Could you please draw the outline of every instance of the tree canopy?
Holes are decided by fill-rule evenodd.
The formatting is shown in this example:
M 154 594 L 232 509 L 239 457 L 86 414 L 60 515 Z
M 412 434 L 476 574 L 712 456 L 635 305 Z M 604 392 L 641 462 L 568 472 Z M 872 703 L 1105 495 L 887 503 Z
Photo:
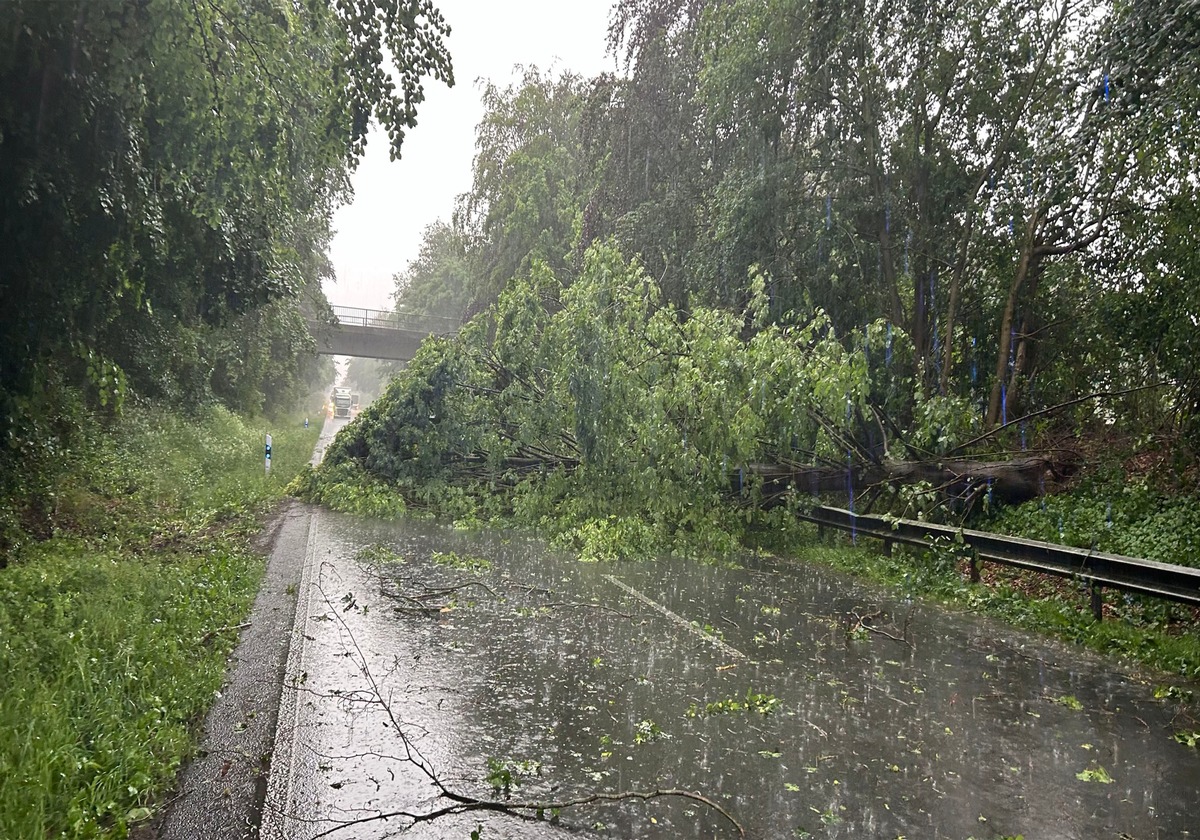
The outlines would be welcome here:
M 621 0 L 615 4 L 609 41 L 626 72 L 587 80 L 532 72 L 507 91 L 491 90 L 480 128 L 475 187 L 463 200 L 454 229 L 439 229 L 423 256 L 467 279 L 453 286 L 460 308 L 476 316 L 459 341 L 433 344 L 366 420 L 330 453 L 334 471 L 351 464 L 412 494 L 426 480 L 480 500 L 495 492 L 516 516 L 545 523 L 553 506 L 576 525 L 625 511 L 669 543 L 701 518 L 727 516 L 730 498 L 773 505 L 789 492 L 833 491 L 850 504 L 895 497 L 899 508 L 936 498 L 959 511 L 1042 492 L 1075 469 L 1092 439 L 1121 439 L 1126 452 L 1153 441 L 1186 462 L 1196 455 L 1200 302 L 1196 256 L 1200 42 L 1189 2 L 1087 4 L 1070 0 L 947 3 L 911 0 L 834 5 L 797 0 Z M 420 284 L 400 284 L 399 304 L 421 306 Z
M 504 284 L 542 259 L 568 285 L 580 270 L 579 257 L 590 243 L 610 239 L 653 277 L 665 300 L 684 311 L 704 305 L 740 311 L 750 298 L 750 278 L 763 273 L 772 322 L 825 312 L 842 337 L 880 319 L 913 342 L 907 373 L 924 399 L 957 400 L 986 429 L 1092 391 L 1119 391 L 1161 380 L 1165 388 L 1117 401 L 1144 420 L 1178 430 L 1197 389 L 1191 365 L 1196 318 L 1194 248 L 1200 42 L 1189 3 L 1165 1 L 1150 7 L 1057 0 L 1007 0 L 1003 3 L 869 2 L 846 8 L 798 0 L 731 2 L 622 0 L 614 5 L 609 46 L 625 61 L 626 73 L 587 80 L 529 72 L 519 86 L 490 93 L 480 129 L 475 184 L 457 216 L 468 279 L 458 305 L 476 312 L 495 300 Z
M 371 119 L 379 120 L 398 156 L 406 129 L 413 127 L 427 78 L 454 83 L 443 40 L 450 30 L 429 0 L 306 0 L 292 4 L 261 0 L 46 2 L 2 0 L 8 47 L 0 56 L 0 284 L 7 304 L 0 313 L 0 421 L 11 440 L 28 413 L 27 400 L 43 392 L 48 380 L 86 384 L 100 404 L 115 404 L 128 390 L 185 406 L 218 398 L 239 409 L 254 409 L 286 395 L 314 354 L 301 311 L 318 312 L 325 306 L 319 282 L 332 273 L 326 256 L 332 210 L 349 196 L 349 175 L 362 152 Z

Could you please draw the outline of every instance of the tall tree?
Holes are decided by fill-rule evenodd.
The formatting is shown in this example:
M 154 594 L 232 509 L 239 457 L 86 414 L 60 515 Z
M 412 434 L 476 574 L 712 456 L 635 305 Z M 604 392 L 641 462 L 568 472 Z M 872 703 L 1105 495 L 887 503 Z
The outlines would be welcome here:
M 467 241 L 463 233 L 445 222 L 438 221 L 425 227 L 418 257 L 409 263 L 405 270 L 394 275 L 395 288 L 393 294 L 398 311 L 434 315 L 450 318 L 461 318 L 470 302 L 474 291 L 466 247 Z
M 502 89 L 488 83 L 483 92 L 484 116 L 477 129 L 473 187 L 460 201 L 455 224 L 467 234 L 476 276 L 473 301 L 485 305 L 493 300 L 512 277 L 528 273 L 534 262 L 545 262 L 566 276 L 577 260 L 575 250 L 582 209 L 581 200 L 588 192 L 589 173 L 580 161 L 579 120 L 582 80 L 574 74 L 544 75 L 536 68 L 527 68 L 521 83 Z
M 199 397 L 224 390 L 229 383 L 211 381 L 220 342 L 199 338 L 269 304 L 317 293 L 332 208 L 347 196 L 349 172 L 362 148 L 372 114 L 387 127 L 397 154 L 406 128 L 414 124 L 424 76 L 453 81 L 442 39 L 449 29 L 428 0 L 307 0 L 301 3 L 159 0 L 49 3 L 2 0 L 9 49 L 0 54 L 0 208 L 0 288 L 7 305 L 0 313 L 0 422 L 8 426 L 21 418 L 20 402 L 54 369 L 76 382 L 89 376 L 102 401 L 118 398 L 124 381 L 153 392 L 162 378 L 185 374 L 176 356 L 196 356 L 193 370 L 210 381 L 168 390 Z

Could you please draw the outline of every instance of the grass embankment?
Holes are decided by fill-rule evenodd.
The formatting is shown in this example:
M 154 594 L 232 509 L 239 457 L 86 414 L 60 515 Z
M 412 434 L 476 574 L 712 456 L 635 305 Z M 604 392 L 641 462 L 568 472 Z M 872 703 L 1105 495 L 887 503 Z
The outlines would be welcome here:
M 319 429 L 302 429 L 302 420 L 273 427 L 273 475 L 264 477 L 264 421 L 247 421 L 215 408 L 189 422 L 160 412 L 130 413 L 110 431 L 94 433 L 70 454 L 74 467 L 54 482 L 48 533 L 19 544 L 0 573 L 0 835 L 8 839 L 125 837 L 128 825 L 150 816 L 194 744 L 195 726 L 221 684 L 224 664 L 260 581 L 264 565 L 249 544 L 270 504 L 310 457 Z
M 787 546 L 790 553 L 880 582 L 909 594 L 1000 618 L 1025 629 L 1043 633 L 1164 672 L 1191 679 L 1200 678 L 1200 631 L 1195 610 L 1164 600 L 1106 591 L 1103 622 L 1092 617 L 1089 590 L 1082 583 L 988 564 L 980 584 L 969 583 L 965 558 L 950 545 L 920 551 L 898 547 L 891 558 L 881 555 L 875 540 L 860 540 L 857 548 L 840 535 L 834 543 L 806 542 Z M 987 521 L 972 526 L 996 532 L 1189 566 L 1200 566 L 1200 507 L 1193 496 L 1168 494 L 1143 481 L 1131 481 L 1118 471 L 1105 471 L 1086 480 L 1070 492 L 999 511 Z

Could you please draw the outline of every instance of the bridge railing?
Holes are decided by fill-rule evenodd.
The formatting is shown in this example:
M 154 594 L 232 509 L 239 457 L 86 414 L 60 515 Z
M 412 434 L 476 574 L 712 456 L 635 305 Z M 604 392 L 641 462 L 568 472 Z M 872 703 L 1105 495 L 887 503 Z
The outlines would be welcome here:
M 433 315 L 398 313 L 392 310 L 380 310 L 341 306 L 333 306 L 332 310 L 336 319 L 340 324 L 427 333 L 441 335 L 449 334 L 457 331 L 461 322 L 456 319 Z

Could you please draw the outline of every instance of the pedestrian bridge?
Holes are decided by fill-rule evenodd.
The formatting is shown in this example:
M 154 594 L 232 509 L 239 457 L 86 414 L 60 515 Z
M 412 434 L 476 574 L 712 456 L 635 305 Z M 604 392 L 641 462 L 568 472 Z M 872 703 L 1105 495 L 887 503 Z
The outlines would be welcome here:
M 397 361 L 410 361 L 423 340 L 430 335 L 449 335 L 457 332 L 461 322 L 457 319 L 333 305 L 334 324 L 309 317 L 308 326 L 318 345 L 318 352 L 322 354 L 341 355 Z

